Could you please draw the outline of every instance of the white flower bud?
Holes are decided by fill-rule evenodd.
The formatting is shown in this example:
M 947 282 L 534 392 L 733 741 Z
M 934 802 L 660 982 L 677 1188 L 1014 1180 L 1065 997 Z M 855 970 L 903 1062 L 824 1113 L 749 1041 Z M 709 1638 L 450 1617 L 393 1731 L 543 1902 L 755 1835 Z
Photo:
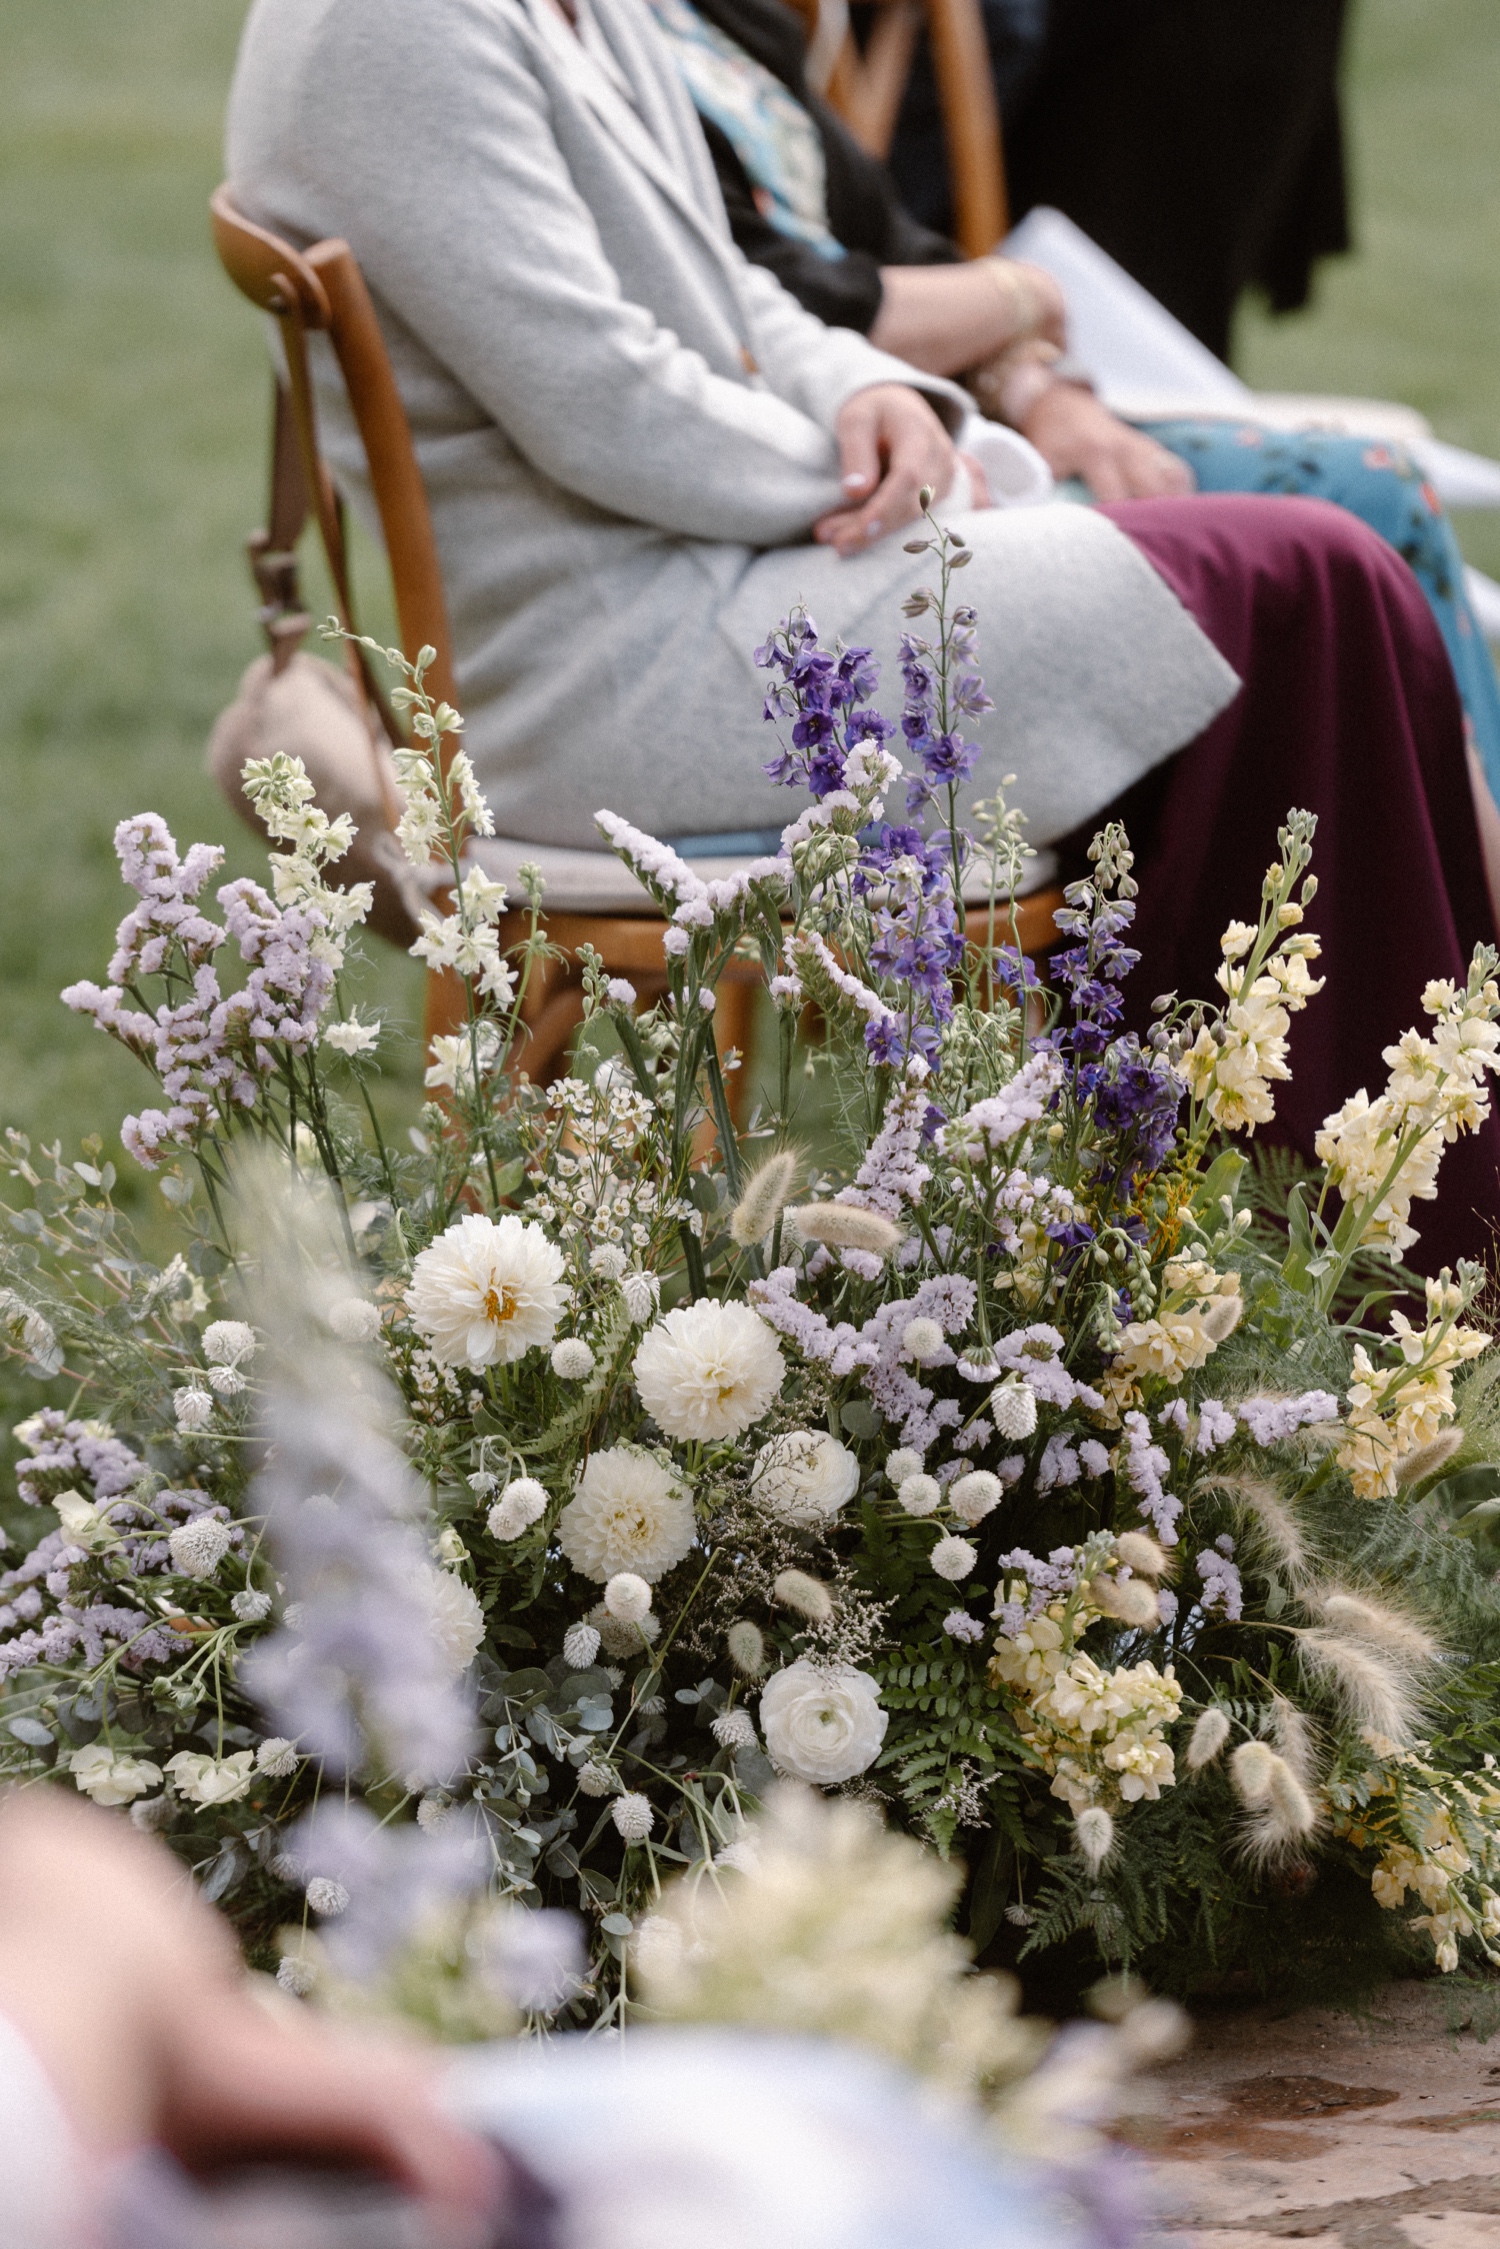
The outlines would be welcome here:
M 629 1571 L 614 1574 L 606 1585 L 603 1598 L 605 1609 L 619 1622 L 637 1624 L 651 1612 L 652 1592 L 648 1581 Z
M 651 1834 L 655 1818 L 654 1811 L 647 1797 L 637 1792 L 626 1792 L 615 1799 L 610 1810 L 610 1817 L 623 1840 L 629 1845 L 645 1841 Z
M 597 1760 L 590 1759 L 579 1768 L 577 1779 L 580 1792 L 589 1798 L 601 1798 L 614 1792 L 617 1785 L 614 1775 L 608 1766 Z
M 925 1517 L 935 1512 L 941 1502 L 942 1495 L 941 1488 L 934 1477 L 919 1472 L 907 1476 L 900 1485 L 897 1496 L 903 1510 L 914 1517 Z
M 902 1333 L 900 1350 L 903 1357 L 915 1363 L 925 1365 L 935 1360 L 944 1348 L 943 1331 L 936 1321 L 925 1317 L 918 1317 L 908 1323 Z
M 1018 1381 L 1008 1381 L 999 1385 L 991 1395 L 990 1409 L 998 1434 L 1010 1441 L 1022 1440 L 1034 1434 L 1037 1424 L 1037 1403 L 1035 1395 L 1025 1384 Z

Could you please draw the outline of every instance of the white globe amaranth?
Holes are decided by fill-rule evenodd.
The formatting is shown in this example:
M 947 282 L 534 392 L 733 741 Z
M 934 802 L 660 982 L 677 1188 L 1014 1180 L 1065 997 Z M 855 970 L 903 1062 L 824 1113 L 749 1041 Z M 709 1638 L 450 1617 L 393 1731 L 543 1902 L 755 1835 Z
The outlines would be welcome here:
M 660 1637 L 661 1623 L 655 1613 L 649 1613 L 633 1623 L 614 1618 L 601 1601 L 587 1614 L 586 1624 L 596 1631 L 605 1654 L 619 1662 L 640 1656 L 648 1645 Z
M 509 1480 L 488 1513 L 486 1523 L 490 1535 L 500 1541 L 509 1542 L 518 1538 L 546 1512 L 549 1500 L 546 1488 L 535 1478 L 521 1477 Z
M 233 1543 L 230 1525 L 215 1517 L 201 1516 L 179 1526 L 171 1533 L 167 1543 L 173 1568 L 181 1574 L 198 1581 L 211 1579 Z
M 930 1557 L 931 1565 L 936 1574 L 948 1581 L 959 1582 L 972 1574 L 977 1562 L 977 1549 L 970 1541 L 956 1536 L 946 1536 L 936 1543 Z
M 686 1556 L 695 1541 L 696 1525 L 691 1496 L 686 1486 L 654 1456 L 633 1446 L 619 1446 L 594 1452 L 581 1473 L 574 1498 L 562 1509 L 556 1532 L 564 1554 L 578 1572 L 604 1585 L 621 1572 L 632 1572 L 651 1585 Z
M 733 1750 L 754 1747 L 757 1739 L 754 1723 L 747 1711 L 740 1706 L 722 1712 L 712 1720 L 711 1728 L 714 1738 L 721 1748 Z
M 214 1396 L 210 1390 L 192 1384 L 179 1389 L 174 1393 L 173 1405 L 178 1430 L 185 1434 L 199 1433 L 211 1424 L 214 1411 Z
M 930 1363 L 940 1355 L 944 1348 L 944 1338 L 941 1326 L 931 1318 L 920 1316 L 909 1321 L 902 1333 L 901 1355 L 912 1362 L 923 1365 Z
M 275 1980 L 280 1989 L 297 1998 L 307 1997 L 315 1987 L 317 1980 L 316 1969 L 310 1960 L 299 1954 L 283 1955 L 278 1965 Z
M 339 1340 L 352 1344 L 363 1344 L 375 1341 L 381 1333 L 381 1316 L 378 1307 L 362 1297 L 352 1296 L 337 1300 L 331 1305 L 327 1314 L 329 1327 Z
M 629 1318 L 634 1325 L 643 1326 L 654 1317 L 659 1305 L 660 1287 L 655 1275 L 644 1271 L 634 1270 L 622 1273 L 619 1282 Z
M 455 1679 L 465 1672 L 483 1644 L 485 1633 L 484 1614 L 476 1594 L 463 1580 L 446 1568 L 429 1568 L 421 1585 L 422 1598 L 445 1668 Z
M 948 1490 L 948 1503 L 953 1515 L 972 1528 L 985 1519 L 998 1503 L 1004 1488 L 997 1476 L 987 1470 L 971 1470 L 957 1477 Z
M 637 1351 L 632 1371 L 644 1407 L 668 1435 L 686 1442 L 730 1438 L 740 1435 L 766 1412 L 785 1380 L 786 1362 L 773 1331 L 749 1306 L 706 1299 L 673 1310 L 647 1333 Z
M 336 1918 L 346 1911 L 350 1902 L 350 1893 L 344 1885 L 332 1877 L 314 1876 L 306 1883 L 305 1894 L 309 1908 L 324 1918 Z
M 79 1791 L 101 1806 L 116 1807 L 126 1805 L 162 1783 L 163 1770 L 148 1760 L 96 1744 L 74 1752 L 69 1760 L 68 1769 Z
M 625 1252 L 616 1244 L 604 1243 L 595 1248 L 590 1254 L 588 1262 L 592 1273 L 606 1280 L 619 1281 L 626 1273 L 628 1262 Z
M 283 1737 L 270 1737 L 260 1743 L 256 1755 L 257 1771 L 274 1779 L 289 1777 L 296 1769 L 299 1759 L 295 1743 Z
M 587 1797 L 597 1799 L 614 1793 L 618 1785 L 614 1774 L 608 1766 L 598 1760 L 590 1759 L 578 1768 L 577 1779 L 580 1792 Z
M 605 1588 L 604 1605 L 610 1616 L 622 1623 L 637 1624 L 651 1612 L 652 1594 L 650 1585 L 637 1572 L 619 1572 L 609 1580 Z
M 756 1503 L 788 1525 L 806 1528 L 829 1522 L 857 1492 L 861 1475 L 856 1455 L 826 1431 L 799 1430 L 776 1435 L 759 1449 L 751 1470 L 750 1496 Z
M 909 1447 L 895 1448 L 888 1456 L 885 1465 L 885 1473 L 889 1482 L 898 1490 L 908 1477 L 923 1472 L 923 1455 Z
M 637 1792 L 627 1792 L 615 1798 L 610 1808 L 610 1817 L 621 1837 L 628 1844 L 643 1842 L 650 1836 L 655 1820 L 655 1814 L 648 1798 Z
M 213 1366 L 236 1368 L 254 1355 L 258 1344 L 255 1332 L 247 1323 L 235 1320 L 222 1320 L 211 1323 L 205 1330 L 201 1341 L 205 1359 Z
M 760 1695 L 760 1722 L 772 1763 L 788 1777 L 823 1787 L 836 1785 L 866 1771 L 880 1751 L 888 1727 L 888 1714 L 880 1705 L 876 1680 L 848 1666 L 817 1666 L 804 1658 L 771 1675 Z
M 578 1671 L 589 1669 L 598 1655 L 601 1644 L 601 1635 L 594 1626 L 578 1621 L 568 1627 L 563 1640 L 563 1656 L 569 1668 Z
M 539 1226 L 508 1213 L 497 1221 L 472 1212 L 450 1228 L 416 1257 L 405 1301 L 415 1325 L 440 1363 L 475 1371 L 520 1359 L 529 1349 L 550 1345 L 564 1308 L 563 1254 Z
M 1007 1381 L 1000 1384 L 991 1394 L 989 1402 L 990 1412 L 997 1432 L 1010 1442 L 1024 1439 L 1035 1433 L 1038 1413 L 1036 1396 L 1028 1386 L 1019 1381 Z
M 925 1517 L 935 1512 L 941 1503 L 942 1489 L 935 1478 L 923 1472 L 907 1475 L 899 1487 L 897 1495 L 899 1503 L 906 1513 L 915 1517 Z
M 576 1337 L 563 1339 L 554 1345 L 551 1355 L 552 1370 L 560 1380 L 571 1382 L 585 1381 L 593 1374 L 596 1362 L 593 1350 L 585 1340 Z
M 233 1595 L 230 1602 L 231 1611 L 238 1622 L 251 1625 L 261 1623 L 269 1614 L 273 1604 L 271 1595 L 267 1592 L 254 1589 L 245 1589 Z

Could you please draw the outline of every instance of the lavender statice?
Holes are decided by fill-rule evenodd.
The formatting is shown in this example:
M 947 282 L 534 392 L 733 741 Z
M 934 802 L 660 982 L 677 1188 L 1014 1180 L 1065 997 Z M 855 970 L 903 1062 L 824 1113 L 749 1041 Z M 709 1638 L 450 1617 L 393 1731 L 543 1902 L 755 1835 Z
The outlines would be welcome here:
M 1203 1587 L 1199 1604 L 1205 1612 L 1217 1609 L 1227 1621 L 1238 1621 L 1243 1613 L 1243 1596 L 1240 1575 L 1233 1559 L 1235 1543 L 1231 1535 L 1223 1534 L 1208 1548 L 1201 1551 L 1195 1559 L 1195 1567 Z

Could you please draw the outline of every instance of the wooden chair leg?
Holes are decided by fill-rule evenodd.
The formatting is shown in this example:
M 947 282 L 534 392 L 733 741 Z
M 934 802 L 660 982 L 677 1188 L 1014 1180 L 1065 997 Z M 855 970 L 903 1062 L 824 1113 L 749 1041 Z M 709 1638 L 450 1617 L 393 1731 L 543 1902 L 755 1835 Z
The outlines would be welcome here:
M 740 1066 L 726 1077 L 726 1088 L 731 1114 L 737 1127 L 744 1124 L 751 1098 L 755 1011 L 760 982 L 759 977 L 725 978 L 718 989 L 715 1019 L 716 1043 L 722 1061 L 733 1048 L 738 1053 Z

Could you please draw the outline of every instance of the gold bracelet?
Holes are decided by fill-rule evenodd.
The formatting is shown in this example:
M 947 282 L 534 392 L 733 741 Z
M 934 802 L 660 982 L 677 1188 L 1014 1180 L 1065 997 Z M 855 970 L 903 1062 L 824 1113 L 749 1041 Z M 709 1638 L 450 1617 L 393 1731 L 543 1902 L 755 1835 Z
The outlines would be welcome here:
M 1014 261 L 991 256 L 979 261 L 988 271 L 996 287 L 1006 314 L 1015 324 L 1014 333 L 1007 338 L 1006 349 L 1037 336 L 1045 321 L 1046 309 L 1040 291 Z

